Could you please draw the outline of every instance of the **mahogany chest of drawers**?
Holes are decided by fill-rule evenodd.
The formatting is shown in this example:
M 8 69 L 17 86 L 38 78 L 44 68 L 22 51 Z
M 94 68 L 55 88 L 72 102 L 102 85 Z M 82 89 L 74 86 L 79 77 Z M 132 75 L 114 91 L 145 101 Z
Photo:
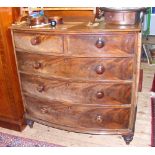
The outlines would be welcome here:
M 34 121 L 47 125 L 61 129 L 78 132 L 93 134 L 121 134 L 128 145 L 134 136 L 134 127 L 136 115 L 138 85 L 140 62 L 141 37 L 140 28 L 136 26 L 122 28 L 117 26 L 113 26 L 101 24 L 96 27 L 88 27 L 85 22 L 68 28 L 65 28 L 65 24 L 55 29 L 47 28 L 31 28 L 24 26 L 12 26 L 12 33 L 21 87 L 25 109 L 25 117 L 29 125 L 32 126 Z

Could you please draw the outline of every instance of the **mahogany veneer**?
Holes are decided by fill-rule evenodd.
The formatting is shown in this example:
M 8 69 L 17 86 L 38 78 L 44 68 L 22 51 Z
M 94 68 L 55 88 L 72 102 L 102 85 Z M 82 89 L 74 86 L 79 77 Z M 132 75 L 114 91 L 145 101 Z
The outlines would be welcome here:
M 12 35 L 14 42 L 15 51 L 17 60 L 19 76 L 21 84 L 21 89 L 25 106 L 27 123 L 32 127 L 34 121 L 57 128 L 78 132 L 96 134 L 121 134 L 128 145 L 133 138 L 136 114 L 137 94 L 138 90 L 141 46 L 141 39 L 140 26 L 136 25 L 123 27 L 116 25 L 108 25 L 104 23 L 100 23 L 98 27 L 88 27 L 86 23 L 80 23 L 66 29 L 58 26 L 55 30 L 49 27 L 45 28 L 30 28 L 24 25 L 18 26 L 12 26 Z
M 0 10 L 0 126 L 3 127 L 14 130 L 21 131 L 25 126 L 24 119 L 23 114 L 24 116 L 24 111 L 21 94 L 18 79 L 16 67 L 15 59 L 11 37 L 11 35 L 10 31 L 8 27 L 18 18 L 19 12 L 19 8 L 8 8 L 10 7 L 5 8 L 1 7 Z

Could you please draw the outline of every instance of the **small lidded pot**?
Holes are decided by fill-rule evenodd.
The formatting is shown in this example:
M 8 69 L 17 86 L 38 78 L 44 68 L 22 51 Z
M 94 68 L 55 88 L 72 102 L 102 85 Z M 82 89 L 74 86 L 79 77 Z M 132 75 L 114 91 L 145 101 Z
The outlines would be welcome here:
M 39 26 L 37 27 L 42 26 L 49 24 L 48 19 L 45 15 L 40 15 L 40 14 L 36 12 L 37 13 L 33 13 L 33 15 L 29 16 L 27 22 L 29 26 L 37 26 L 35 27 Z

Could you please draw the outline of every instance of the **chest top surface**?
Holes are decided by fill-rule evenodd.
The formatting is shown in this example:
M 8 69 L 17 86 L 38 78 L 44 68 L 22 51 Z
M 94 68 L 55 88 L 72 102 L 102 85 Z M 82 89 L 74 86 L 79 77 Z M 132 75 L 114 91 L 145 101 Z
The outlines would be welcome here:
M 16 30 L 28 31 L 33 32 L 33 31 L 37 32 L 62 33 L 62 34 L 69 33 L 96 33 L 113 32 L 140 32 L 141 30 L 141 26 L 140 24 L 134 25 L 117 25 L 107 24 L 104 22 L 96 23 L 92 24 L 87 22 L 64 22 L 64 24 L 59 24 L 55 27 L 57 28 L 53 28 L 49 25 L 48 25 L 41 27 L 32 27 L 25 25 L 27 24 L 17 25 L 12 25 L 11 29 Z

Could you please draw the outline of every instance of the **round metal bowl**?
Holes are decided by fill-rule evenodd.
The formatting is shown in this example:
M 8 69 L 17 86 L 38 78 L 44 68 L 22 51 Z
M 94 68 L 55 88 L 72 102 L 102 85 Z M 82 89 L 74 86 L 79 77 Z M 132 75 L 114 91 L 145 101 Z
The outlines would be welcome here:
M 99 8 L 104 12 L 105 22 L 108 24 L 125 25 L 133 25 L 140 22 L 143 17 L 144 11 L 147 9 L 143 7 L 115 7 L 111 8 L 101 7 L 103 8 Z
M 120 11 L 124 11 L 122 12 L 126 11 L 128 12 L 131 11 L 144 11 L 148 8 L 144 7 L 100 7 L 100 10 L 105 11 L 116 11 L 114 12 Z

